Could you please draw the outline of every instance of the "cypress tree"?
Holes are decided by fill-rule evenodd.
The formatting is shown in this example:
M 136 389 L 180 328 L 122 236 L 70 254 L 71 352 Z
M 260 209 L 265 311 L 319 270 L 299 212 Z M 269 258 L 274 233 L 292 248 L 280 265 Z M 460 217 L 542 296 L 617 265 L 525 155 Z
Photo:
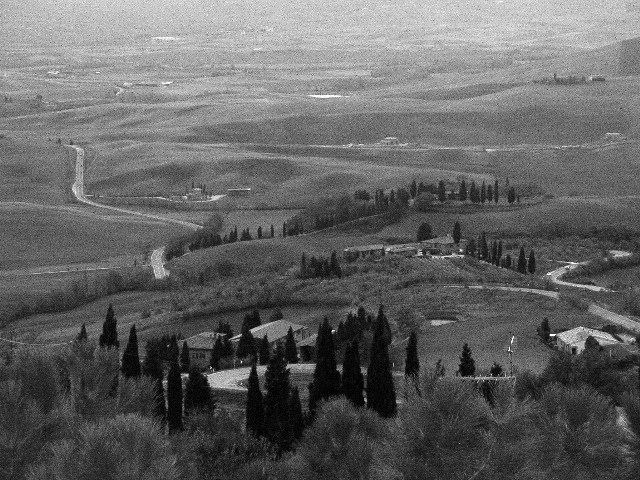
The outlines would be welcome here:
M 476 255 L 477 250 L 476 243 L 475 239 L 472 238 L 467 245 L 466 251 L 467 255 L 469 255 L 475 257 Z
M 263 429 L 264 423 L 264 415 L 263 396 L 260 387 L 255 361 L 252 366 L 248 382 L 248 388 L 246 408 L 246 430 L 256 436 L 260 436 L 264 433 Z
M 484 204 L 486 200 L 487 195 L 485 182 L 483 181 L 481 188 L 480 195 L 480 202 Z
M 211 368 L 215 371 L 220 371 L 220 361 L 223 356 L 223 346 L 222 341 L 220 336 L 217 336 L 214 346 L 212 350 L 210 364 Z
M 415 198 L 417 194 L 417 184 L 415 179 L 414 178 L 410 186 L 409 191 L 411 198 Z
M 496 178 L 494 185 L 494 202 L 497 204 L 499 200 L 499 186 L 498 181 Z
M 261 325 L 261 320 L 260 313 L 256 308 L 251 312 L 246 314 L 244 318 L 241 331 L 243 331 L 245 327 L 248 329 L 252 329 Z
M 171 363 L 175 362 L 177 365 L 179 361 L 179 348 L 176 335 L 175 334 L 171 336 L 168 354 L 168 358 Z
M 419 242 L 433 238 L 431 226 L 427 222 L 423 222 L 419 227 L 417 233 L 417 241 Z
M 460 222 L 456 221 L 453 228 L 453 239 L 455 243 L 455 244 L 459 244 L 461 239 L 461 229 Z
M 501 239 L 498 243 L 497 252 L 498 264 L 498 266 L 501 258 L 502 258 L 503 246 Z
M 492 263 L 497 266 L 499 261 L 498 252 L 498 245 L 496 241 L 492 242 Z
M 477 203 L 478 200 L 477 187 L 474 180 L 473 182 L 473 179 L 470 187 L 469 196 L 472 203 Z
M 459 190 L 459 200 L 463 202 L 467 200 L 467 195 L 468 197 L 466 183 L 464 179 L 461 182 Z
M 373 339 L 371 346 L 370 361 L 367 373 L 367 407 L 375 411 L 384 418 L 389 418 L 395 416 L 397 408 L 395 389 L 391 369 L 391 364 L 388 352 L 388 346 L 391 340 L 388 339 L 386 329 L 388 325 L 381 306 L 376 321 Z
M 316 364 L 313 376 L 313 381 L 310 387 L 309 404 L 309 410 L 312 414 L 315 413 L 318 400 L 325 400 L 340 393 L 340 374 L 337 369 L 334 340 L 331 327 L 326 316 L 324 320 L 319 326 L 316 344 Z
M 527 272 L 527 261 L 525 253 L 524 247 L 521 247 L 517 265 L 517 270 L 519 273 L 526 274 Z
M 188 345 L 185 339 L 183 342 L 182 350 L 180 356 L 180 363 L 181 371 L 184 373 L 190 372 L 190 354 Z
M 211 411 L 215 409 L 216 401 L 207 379 L 202 373 L 196 365 L 190 368 L 188 378 L 185 385 L 184 404 L 185 415 L 197 410 L 207 410 Z
M 146 376 L 155 380 L 156 400 L 156 404 L 154 410 L 154 416 L 164 424 L 166 417 L 166 409 L 163 382 L 164 375 L 157 342 L 150 341 L 146 343 L 145 350 L 145 358 L 142 367 L 142 373 Z
M 533 250 L 531 250 L 530 253 L 528 261 L 528 270 L 530 274 L 535 274 L 536 268 L 536 261 L 535 254 Z
M 493 200 L 493 187 L 490 183 L 487 187 L 487 200 L 488 202 L 492 202 Z
M 512 258 L 510 254 L 507 254 L 505 258 L 505 268 L 510 269 L 511 269 L 512 265 Z
M 343 366 L 342 377 L 342 391 L 346 398 L 352 402 L 357 407 L 363 407 L 365 403 L 363 394 L 364 390 L 364 378 L 361 370 L 358 344 L 357 340 L 348 343 L 346 347 Z
M 271 238 L 274 238 L 274 233 L 275 235 L 273 223 L 270 227 L 270 233 Z
M 475 362 L 471 355 L 471 350 L 466 342 L 463 346 L 462 354 L 460 358 L 459 371 L 460 376 L 474 376 L 475 372 Z
M 83 322 L 81 329 L 77 336 L 75 340 L 79 343 L 81 342 L 85 342 L 88 338 L 87 332 L 86 330 L 86 326 Z
M 419 372 L 420 367 L 417 349 L 417 335 L 415 331 L 412 331 L 409 337 L 408 343 L 406 349 L 405 372 L 405 376 L 410 377 L 417 379 Z
M 259 357 L 260 365 L 266 365 L 269 363 L 270 355 L 270 347 L 267 335 L 265 334 L 261 340 L 259 346 Z
M 288 406 L 289 404 L 290 388 L 289 369 L 286 368 L 286 361 L 284 357 L 284 348 L 280 343 L 270 360 L 265 373 L 265 388 L 266 392 L 264 398 L 264 434 L 273 444 L 278 446 L 281 452 L 287 450 L 291 443 L 291 426 Z
M 481 257 L 479 257 L 483 260 L 487 260 L 489 255 L 489 251 L 485 232 L 482 232 L 481 239 L 480 247 L 481 249 Z
M 508 191 L 507 198 L 509 204 L 512 204 L 516 199 L 515 189 L 514 187 L 510 187 Z
M 287 236 L 287 229 L 286 222 L 283 222 L 282 230 L 282 234 L 283 238 Z
M 246 325 L 245 325 L 238 343 L 236 351 L 236 357 L 239 358 L 251 357 L 256 358 L 257 351 L 254 337 Z
M 167 412 L 167 419 L 170 433 L 176 432 L 182 429 L 183 423 L 182 412 L 183 414 L 183 398 L 182 383 L 179 365 L 177 361 L 172 361 L 167 380 L 167 399 L 168 403 Z
M 258 239 L 262 239 L 263 234 L 262 233 L 262 228 L 260 225 L 257 230 L 257 235 Z
M 292 364 L 298 363 L 298 354 L 293 332 L 292 327 L 289 327 L 286 338 L 285 343 L 285 356 L 287 363 Z
M 103 331 L 99 338 L 99 346 L 103 348 L 119 348 L 119 342 L 117 338 L 117 320 L 116 320 L 112 304 L 109 304 L 105 320 L 103 324 Z
M 140 376 L 141 372 L 141 367 L 139 358 L 137 334 L 135 324 L 131 328 L 128 342 L 123 354 L 121 370 L 125 378 L 136 378 Z
M 290 426 L 292 439 L 297 440 L 301 438 L 304 430 L 304 418 L 299 394 L 299 390 L 297 386 L 291 388 L 289 399 L 289 406 L 288 404 Z

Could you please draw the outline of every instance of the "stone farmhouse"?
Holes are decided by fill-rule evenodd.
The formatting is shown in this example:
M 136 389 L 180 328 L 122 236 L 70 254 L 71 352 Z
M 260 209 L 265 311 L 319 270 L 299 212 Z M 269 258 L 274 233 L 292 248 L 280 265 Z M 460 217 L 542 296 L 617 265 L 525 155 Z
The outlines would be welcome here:
M 256 340 L 256 341 L 260 341 L 266 334 L 270 347 L 273 348 L 280 343 L 284 343 L 289 329 L 291 326 L 294 336 L 294 340 L 298 343 L 311 335 L 308 327 L 296 324 L 283 319 L 281 319 L 276 321 L 261 325 L 250 330 L 251 333 Z M 231 337 L 231 341 L 235 348 L 240 339 L 241 334 Z
M 611 335 L 605 332 L 581 326 L 556 334 L 556 345 L 558 350 L 572 354 L 579 354 L 584 351 L 586 339 L 591 336 L 598 342 L 601 347 L 605 347 L 621 343 Z
M 206 368 L 210 366 L 212 351 L 218 337 L 225 337 L 225 334 L 214 332 L 202 332 L 186 339 L 187 344 L 189 348 L 190 358 L 191 365 L 196 365 L 200 368 Z

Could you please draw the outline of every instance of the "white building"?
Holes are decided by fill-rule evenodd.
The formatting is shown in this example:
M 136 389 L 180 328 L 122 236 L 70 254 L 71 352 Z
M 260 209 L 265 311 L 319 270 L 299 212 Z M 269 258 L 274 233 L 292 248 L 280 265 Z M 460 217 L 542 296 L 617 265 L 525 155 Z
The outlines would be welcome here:
M 585 342 L 588 337 L 592 336 L 602 348 L 610 345 L 614 345 L 620 343 L 613 336 L 605 332 L 585 327 L 580 326 L 567 331 L 556 334 L 556 343 L 558 350 L 573 354 L 578 354 L 582 353 L 585 347 Z

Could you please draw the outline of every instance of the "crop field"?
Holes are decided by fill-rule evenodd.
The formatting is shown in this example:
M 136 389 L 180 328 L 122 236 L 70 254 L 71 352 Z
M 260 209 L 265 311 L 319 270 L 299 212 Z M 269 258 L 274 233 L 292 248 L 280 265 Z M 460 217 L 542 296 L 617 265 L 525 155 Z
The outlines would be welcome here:
M 71 150 L 55 143 L 56 138 L 51 141 L 30 135 L 27 137 L 12 135 L 4 137 L 0 136 L 0 201 L 17 201 L 56 204 L 67 203 L 71 199 L 70 187 L 72 180 L 75 154 L 71 155 Z
M 184 230 L 161 223 L 144 221 L 129 216 L 95 215 L 82 211 L 66 210 L 33 205 L 19 205 L 8 208 L 0 205 L 0 240 L 4 246 L 0 266 L 2 270 L 22 269 L 40 266 L 96 262 L 125 256 L 131 266 L 135 258 L 140 262 L 146 252 Z

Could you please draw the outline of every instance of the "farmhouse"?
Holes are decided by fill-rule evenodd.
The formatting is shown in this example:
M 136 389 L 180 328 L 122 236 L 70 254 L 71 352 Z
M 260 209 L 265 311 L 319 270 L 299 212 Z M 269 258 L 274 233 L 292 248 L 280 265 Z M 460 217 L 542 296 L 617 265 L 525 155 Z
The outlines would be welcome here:
M 385 247 L 385 255 L 397 255 L 407 257 L 412 257 L 417 255 L 421 247 L 420 244 L 400 244 L 396 245 L 392 245 Z
M 420 248 L 426 253 L 434 255 L 447 255 L 464 253 L 466 246 L 466 240 L 462 240 L 457 245 L 451 235 L 445 235 L 447 236 L 438 237 L 420 242 Z
M 308 327 L 296 324 L 283 319 L 261 325 L 250 330 L 251 333 L 255 339 L 259 341 L 266 335 L 270 346 L 272 348 L 279 343 L 283 343 L 285 341 L 289 328 L 291 327 L 293 331 L 295 341 L 298 342 L 308 337 L 310 334 Z M 231 338 L 231 342 L 235 345 L 239 342 L 241 336 L 240 334 Z
M 376 245 L 371 245 L 348 247 L 343 250 L 343 258 L 347 261 L 353 261 L 359 258 L 362 258 L 370 256 L 383 256 L 385 253 L 385 246 L 382 244 L 374 244 Z
M 187 200 L 192 201 L 201 201 L 206 199 L 206 197 L 204 196 L 202 188 L 197 187 L 193 187 L 191 191 L 187 193 Z
M 251 188 L 231 188 L 227 190 L 227 194 L 230 196 L 247 196 L 251 194 Z
M 202 332 L 186 339 L 187 344 L 189 348 L 190 358 L 191 365 L 196 365 L 201 368 L 210 366 L 212 351 L 216 341 L 217 337 L 225 337 L 225 335 L 215 332 Z
M 581 326 L 570 330 L 556 334 L 556 345 L 558 350 L 573 354 L 579 354 L 585 349 L 585 342 L 588 337 L 591 336 L 603 347 L 614 345 L 620 343 L 613 336 L 605 332 Z
M 398 138 L 396 137 L 385 137 L 385 138 L 379 141 L 378 143 L 381 145 L 398 145 L 399 143 Z

